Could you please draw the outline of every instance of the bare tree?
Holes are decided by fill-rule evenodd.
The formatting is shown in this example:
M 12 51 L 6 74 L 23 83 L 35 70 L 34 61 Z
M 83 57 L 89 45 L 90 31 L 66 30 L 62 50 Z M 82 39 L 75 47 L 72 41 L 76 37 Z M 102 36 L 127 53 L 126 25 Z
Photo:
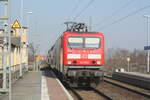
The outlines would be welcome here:
M 29 47 L 29 66 L 35 70 L 36 70 L 36 60 L 35 58 L 38 48 L 39 47 L 35 47 L 32 42 L 31 44 L 30 42 Z
M 146 70 L 146 55 L 145 51 L 141 50 L 133 49 L 135 50 L 131 51 L 124 49 L 116 48 L 118 49 L 111 48 L 107 50 L 106 53 L 106 67 L 108 71 L 113 72 L 115 69 L 120 68 L 125 68 L 123 69 L 127 70 L 127 57 L 130 57 L 131 61 L 130 62 L 130 69 L 131 71 L 142 72 L 144 73 Z

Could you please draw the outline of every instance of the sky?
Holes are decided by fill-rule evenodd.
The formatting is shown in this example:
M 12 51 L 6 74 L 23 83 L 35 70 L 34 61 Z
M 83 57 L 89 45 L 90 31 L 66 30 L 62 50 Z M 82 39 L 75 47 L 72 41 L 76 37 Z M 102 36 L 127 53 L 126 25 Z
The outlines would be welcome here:
M 65 30 L 65 26 L 63 23 L 67 21 L 86 22 L 84 23 L 89 24 L 91 18 L 91 21 L 92 31 L 96 31 L 101 32 L 105 35 L 105 47 L 106 49 L 111 48 L 122 48 L 131 50 L 135 49 L 139 49 L 143 50 L 145 48 L 143 47 L 147 45 L 147 29 L 146 18 L 143 17 L 143 15 L 150 15 L 150 7 L 146 6 L 150 6 L 150 0 L 92 0 L 94 1 L 88 0 L 23 0 L 23 8 L 21 11 L 21 0 L 10 0 L 12 1 L 11 8 L 12 24 L 14 20 L 18 19 L 23 26 L 27 26 L 27 16 L 29 16 L 29 21 L 30 29 L 28 37 L 29 35 L 29 42 L 32 43 L 39 48 L 38 52 L 41 54 L 46 54 L 47 52 L 50 48 L 55 42 L 58 38 Z M 0 15 L 4 14 L 3 13 L 3 5 L 4 4 L 0 3 Z M 21 20 L 21 12 L 23 12 L 23 20 Z M 139 10 L 140 8 L 142 10 L 137 13 L 133 13 Z M 29 12 L 29 11 L 33 13 L 29 15 L 26 13 Z M 72 19 L 79 15 L 75 20 Z M 126 18 L 126 19 L 119 21 L 123 18 Z M 144 7 L 148 7 L 146 9 L 143 9 Z M 115 22 L 116 21 L 118 21 L 114 24 L 111 24 Z M 87 6 L 90 1 L 90 3 L 88 7 Z M 129 15 L 127 18 L 124 16 L 128 16 Z

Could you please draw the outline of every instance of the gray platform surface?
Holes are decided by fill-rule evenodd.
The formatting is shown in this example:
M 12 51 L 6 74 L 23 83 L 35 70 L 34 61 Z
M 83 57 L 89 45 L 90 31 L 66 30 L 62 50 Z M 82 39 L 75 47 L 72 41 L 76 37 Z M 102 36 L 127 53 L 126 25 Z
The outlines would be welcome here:
M 42 73 L 40 72 L 28 72 L 28 73 L 24 75 L 22 79 L 17 80 L 16 83 L 15 82 L 12 86 L 12 100 L 41 100 L 41 79 Z M 8 97 L 8 95 L 0 95 L 0 100 L 9 100 Z
M 147 78 L 149 78 L 150 80 L 150 74 L 145 74 L 137 72 L 121 72 L 123 73 L 136 76 Z

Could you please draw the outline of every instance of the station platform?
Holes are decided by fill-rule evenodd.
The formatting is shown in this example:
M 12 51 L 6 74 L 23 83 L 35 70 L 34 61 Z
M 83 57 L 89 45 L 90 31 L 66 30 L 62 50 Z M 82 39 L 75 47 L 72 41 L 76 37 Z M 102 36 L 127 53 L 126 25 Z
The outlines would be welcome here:
M 122 72 L 122 73 L 131 75 L 143 78 L 146 78 L 150 79 L 150 74 L 146 74 L 137 72 Z
M 63 86 L 56 77 L 52 71 L 40 71 L 36 72 L 30 72 L 26 73 L 23 77 L 15 82 L 12 86 L 12 99 L 10 100 L 73 100 L 73 99 L 66 89 Z M 9 100 L 9 98 L 8 94 L 0 94 L 0 100 Z
M 117 80 L 131 84 L 142 88 L 150 90 L 150 74 L 146 74 L 135 72 L 114 72 L 112 76 L 112 78 Z
M 42 73 L 40 72 L 29 72 L 25 74 L 24 75 L 21 79 L 17 80 L 13 85 L 12 83 L 12 100 L 42 100 L 40 99 L 41 97 L 41 79 Z M 9 98 L 8 94 L 1 94 L 0 96 L 0 100 L 9 100 Z

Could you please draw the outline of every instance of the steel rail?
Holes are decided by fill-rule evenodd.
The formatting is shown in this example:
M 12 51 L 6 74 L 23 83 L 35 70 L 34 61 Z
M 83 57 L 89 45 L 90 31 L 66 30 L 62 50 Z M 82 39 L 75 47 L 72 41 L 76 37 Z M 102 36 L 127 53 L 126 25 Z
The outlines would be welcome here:
M 137 91 L 139 90 L 132 89 L 127 86 L 124 86 L 113 82 L 108 80 L 109 79 L 104 79 L 105 82 L 119 87 L 127 90 L 133 92 L 137 94 L 139 94 L 145 97 L 150 98 L 150 94 L 145 92 Z M 112 80 L 114 79 L 108 78 Z M 122 84 L 123 84 L 123 83 L 122 82 Z

